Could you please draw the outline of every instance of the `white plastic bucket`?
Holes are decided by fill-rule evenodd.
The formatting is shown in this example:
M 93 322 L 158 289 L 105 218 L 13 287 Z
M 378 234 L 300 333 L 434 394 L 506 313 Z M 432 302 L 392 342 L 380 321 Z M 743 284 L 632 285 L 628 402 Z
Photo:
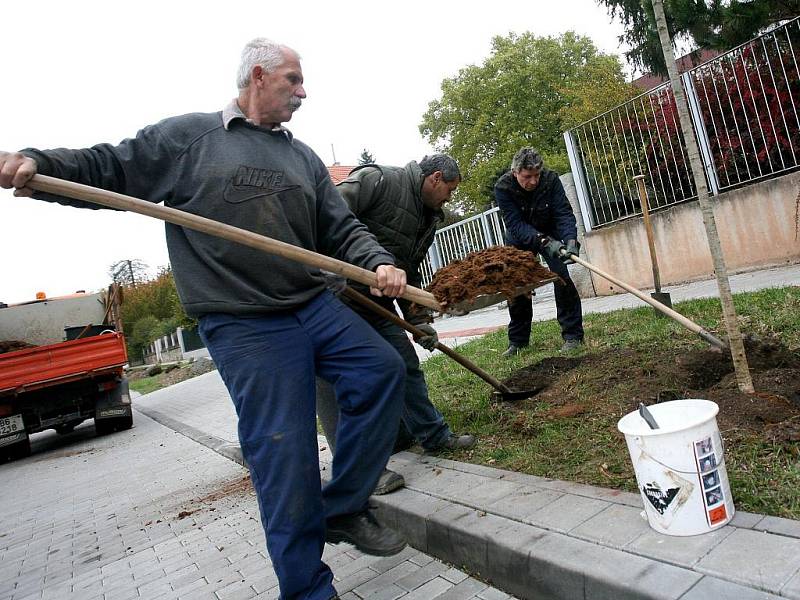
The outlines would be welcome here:
M 716 421 L 717 404 L 708 400 L 686 399 L 667 402 L 647 407 L 660 427 L 652 430 L 636 410 L 626 415 L 618 422 L 617 428 L 624 434 L 633 464 L 649 525 L 658 532 L 669 535 L 686 536 L 701 534 L 718 528 L 730 521 L 735 512 L 725 465 L 723 444 Z

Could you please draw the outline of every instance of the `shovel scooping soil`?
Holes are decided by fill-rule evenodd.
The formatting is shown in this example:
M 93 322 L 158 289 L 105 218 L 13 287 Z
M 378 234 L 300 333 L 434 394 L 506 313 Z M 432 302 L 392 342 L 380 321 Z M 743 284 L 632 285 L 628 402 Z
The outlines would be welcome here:
M 449 309 L 460 308 L 466 310 L 472 310 L 508 299 L 555 281 L 560 281 L 559 277 L 540 264 L 535 254 L 508 246 L 495 246 L 483 250 L 469 253 L 464 259 L 455 261 L 436 271 L 431 282 L 427 288 L 441 304 Z

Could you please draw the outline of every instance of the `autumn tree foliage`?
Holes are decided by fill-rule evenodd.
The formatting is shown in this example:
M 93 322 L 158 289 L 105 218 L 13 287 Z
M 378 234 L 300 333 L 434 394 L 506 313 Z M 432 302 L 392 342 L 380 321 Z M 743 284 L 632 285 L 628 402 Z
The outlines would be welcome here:
M 672 38 L 695 49 L 706 49 L 726 50 L 747 42 L 770 27 L 800 14 L 800 0 L 668 0 L 665 6 L 668 30 Z M 625 25 L 625 31 L 618 39 L 630 49 L 625 54 L 629 63 L 641 70 L 660 75 L 666 75 L 666 68 L 656 27 L 651 3 L 638 0 L 598 0 L 598 4 L 607 6 L 611 16 Z
M 148 280 L 138 282 L 136 286 L 125 286 L 121 312 L 131 356 L 141 358 L 143 349 L 155 339 L 173 331 L 179 326 L 194 326 L 194 321 L 188 317 L 183 309 L 178 296 L 171 269 L 168 267 L 161 270 L 157 276 Z
M 462 68 L 455 77 L 446 79 L 441 83 L 442 96 L 430 103 L 419 127 L 422 134 L 437 150 L 451 155 L 459 162 L 464 178 L 451 204 L 464 214 L 484 209 L 491 201 L 490 190 L 498 175 L 508 168 L 514 153 L 522 146 L 533 146 L 541 152 L 548 166 L 558 172 L 566 172 L 569 167 L 563 135 L 564 130 L 622 102 L 636 93 L 626 81 L 618 57 L 601 53 L 589 38 L 568 32 L 556 37 L 539 37 L 528 32 L 493 38 L 491 54 L 482 65 L 472 65 Z

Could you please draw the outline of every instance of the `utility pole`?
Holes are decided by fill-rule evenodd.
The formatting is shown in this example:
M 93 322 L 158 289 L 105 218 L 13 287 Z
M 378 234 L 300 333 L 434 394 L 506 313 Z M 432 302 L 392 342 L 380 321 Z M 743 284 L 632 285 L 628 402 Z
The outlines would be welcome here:
M 709 197 L 698 146 L 694 134 L 685 93 L 680 81 L 672 47 L 672 41 L 669 34 L 662 0 L 651 0 L 663 53 L 676 103 L 681 128 L 689 159 L 691 171 L 697 193 L 715 272 L 736 378 L 739 390 L 745 393 L 753 393 L 754 389 L 730 288 L 730 284 L 719 238 L 712 206 Z
M 132 267 L 132 263 L 130 259 L 128 259 L 127 262 L 128 265 L 130 278 L 132 287 L 136 288 L 136 283 L 133 270 Z

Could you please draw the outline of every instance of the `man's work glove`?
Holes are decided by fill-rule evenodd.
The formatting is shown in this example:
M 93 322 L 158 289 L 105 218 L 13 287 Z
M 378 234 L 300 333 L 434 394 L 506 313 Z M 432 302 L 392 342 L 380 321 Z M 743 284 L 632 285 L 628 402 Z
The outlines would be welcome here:
M 553 259 L 562 260 L 560 249 L 566 249 L 564 243 L 559 240 L 554 239 L 547 236 L 543 236 L 540 241 L 540 251 L 546 258 Z
M 559 256 L 564 264 L 574 264 L 575 260 L 572 260 L 572 255 L 579 256 L 580 250 L 580 245 L 577 240 L 571 239 L 572 240 L 567 240 L 565 248 L 567 254 Z
M 324 270 L 321 269 L 320 272 L 322 275 L 327 289 L 333 293 L 337 298 L 347 286 L 347 279 L 341 275 Z
M 435 329 L 429 324 L 424 323 L 416 325 L 416 328 L 423 332 L 425 336 L 415 337 L 415 342 L 427 350 L 432 351 L 434 350 L 438 341 L 438 335 Z

